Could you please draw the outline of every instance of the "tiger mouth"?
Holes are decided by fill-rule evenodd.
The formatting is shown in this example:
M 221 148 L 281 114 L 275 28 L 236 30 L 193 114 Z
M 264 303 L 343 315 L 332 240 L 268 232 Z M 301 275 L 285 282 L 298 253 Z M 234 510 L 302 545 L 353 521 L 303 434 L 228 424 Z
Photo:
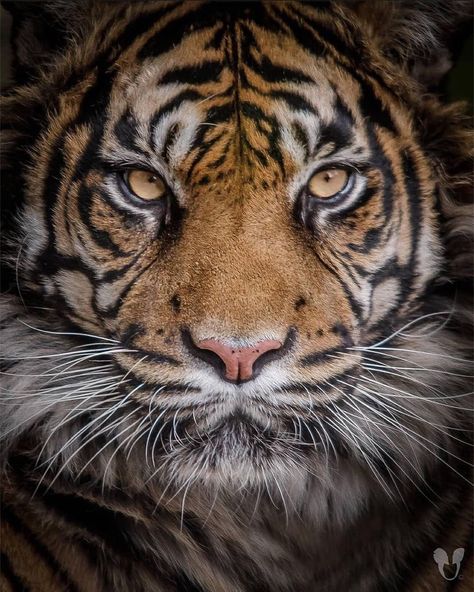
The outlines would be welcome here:
M 323 449 L 322 437 L 314 424 L 300 418 L 282 421 L 262 421 L 241 410 L 220 418 L 217 422 L 205 427 L 195 423 L 191 418 L 176 422 L 161 434 L 159 443 L 154 451 L 157 457 L 185 453 L 198 455 L 212 465 L 222 458 L 233 459 L 238 462 L 257 458 L 270 460 L 285 450 L 300 454 L 319 454 Z

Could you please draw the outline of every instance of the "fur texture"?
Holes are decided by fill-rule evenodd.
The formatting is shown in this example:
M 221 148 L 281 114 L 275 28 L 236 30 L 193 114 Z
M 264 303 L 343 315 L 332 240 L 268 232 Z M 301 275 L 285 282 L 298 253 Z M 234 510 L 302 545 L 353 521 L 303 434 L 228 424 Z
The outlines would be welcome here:
M 3 299 L 0 319 L 4 361 L 1 416 L 4 517 L 5 588 L 22 585 L 32 590 L 313 591 L 445 590 L 445 582 L 431 556 L 436 548 L 466 548 L 460 590 L 470 586 L 472 381 L 472 187 L 471 138 L 461 105 L 445 105 L 425 90 L 446 71 L 447 42 L 468 12 L 464 2 L 451 12 L 440 3 L 212 3 L 201 2 L 47 3 L 31 13 L 27 3 L 14 3 L 18 84 L 3 98 L 7 248 L 12 284 Z M 198 344 L 213 338 L 237 350 L 270 339 L 284 344 L 246 383 L 227 381 L 215 359 L 203 356 Z M 127 189 L 125 170 L 149 170 L 164 181 L 168 193 L 157 204 L 143 203 Z M 344 168 L 351 182 L 332 200 L 318 200 L 307 190 L 312 175 L 327 168 Z

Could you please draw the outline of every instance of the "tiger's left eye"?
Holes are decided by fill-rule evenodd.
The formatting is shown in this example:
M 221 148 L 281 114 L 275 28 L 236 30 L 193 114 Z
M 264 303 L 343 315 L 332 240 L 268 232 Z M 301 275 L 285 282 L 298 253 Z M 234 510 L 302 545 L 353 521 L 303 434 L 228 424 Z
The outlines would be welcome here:
M 155 201 L 163 199 L 167 194 L 167 188 L 163 180 L 153 172 L 139 169 L 132 169 L 125 172 L 124 177 L 124 181 L 129 191 L 137 197 L 145 201 Z
M 328 199 L 333 197 L 342 191 L 347 186 L 350 175 L 346 169 L 338 168 L 329 168 L 316 172 L 310 179 L 308 185 L 309 193 L 314 197 L 321 199 Z

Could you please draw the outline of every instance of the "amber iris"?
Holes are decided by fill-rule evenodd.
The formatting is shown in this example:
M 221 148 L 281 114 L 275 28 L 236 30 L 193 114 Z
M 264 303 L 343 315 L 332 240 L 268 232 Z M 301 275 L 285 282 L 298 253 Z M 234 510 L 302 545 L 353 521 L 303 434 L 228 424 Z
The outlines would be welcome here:
M 124 179 L 129 190 L 137 197 L 146 201 L 154 201 L 159 200 L 165 197 L 167 192 L 165 184 L 161 178 L 153 172 L 139 169 L 133 169 L 126 172 Z
M 308 190 L 312 196 L 322 199 L 328 199 L 334 197 L 346 187 L 349 179 L 349 173 L 346 169 L 338 168 L 329 168 L 317 172 L 310 178 L 308 185 Z

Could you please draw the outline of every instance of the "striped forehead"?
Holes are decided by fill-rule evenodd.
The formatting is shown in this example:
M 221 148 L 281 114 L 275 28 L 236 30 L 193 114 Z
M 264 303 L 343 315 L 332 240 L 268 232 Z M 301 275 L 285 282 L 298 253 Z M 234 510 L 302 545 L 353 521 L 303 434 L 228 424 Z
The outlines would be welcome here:
M 117 151 L 138 150 L 149 156 L 164 159 L 170 167 L 177 168 L 200 146 L 241 142 L 246 154 L 265 165 L 272 155 L 281 161 L 287 159 L 301 167 L 328 143 L 339 151 L 361 150 L 361 139 L 354 133 L 360 118 L 357 109 L 358 87 L 347 73 L 338 70 L 322 56 L 317 58 L 299 45 L 291 35 L 262 28 L 255 22 L 245 20 L 227 28 L 220 34 L 225 23 L 217 23 L 207 28 L 189 32 L 180 41 L 163 54 L 155 55 L 144 49 L 153 42 L 151 37 L 137 55 L 147 55 L 130 72 L 125 67 L 118 78 L 112 102 L 114 116 L 111 143 Z

